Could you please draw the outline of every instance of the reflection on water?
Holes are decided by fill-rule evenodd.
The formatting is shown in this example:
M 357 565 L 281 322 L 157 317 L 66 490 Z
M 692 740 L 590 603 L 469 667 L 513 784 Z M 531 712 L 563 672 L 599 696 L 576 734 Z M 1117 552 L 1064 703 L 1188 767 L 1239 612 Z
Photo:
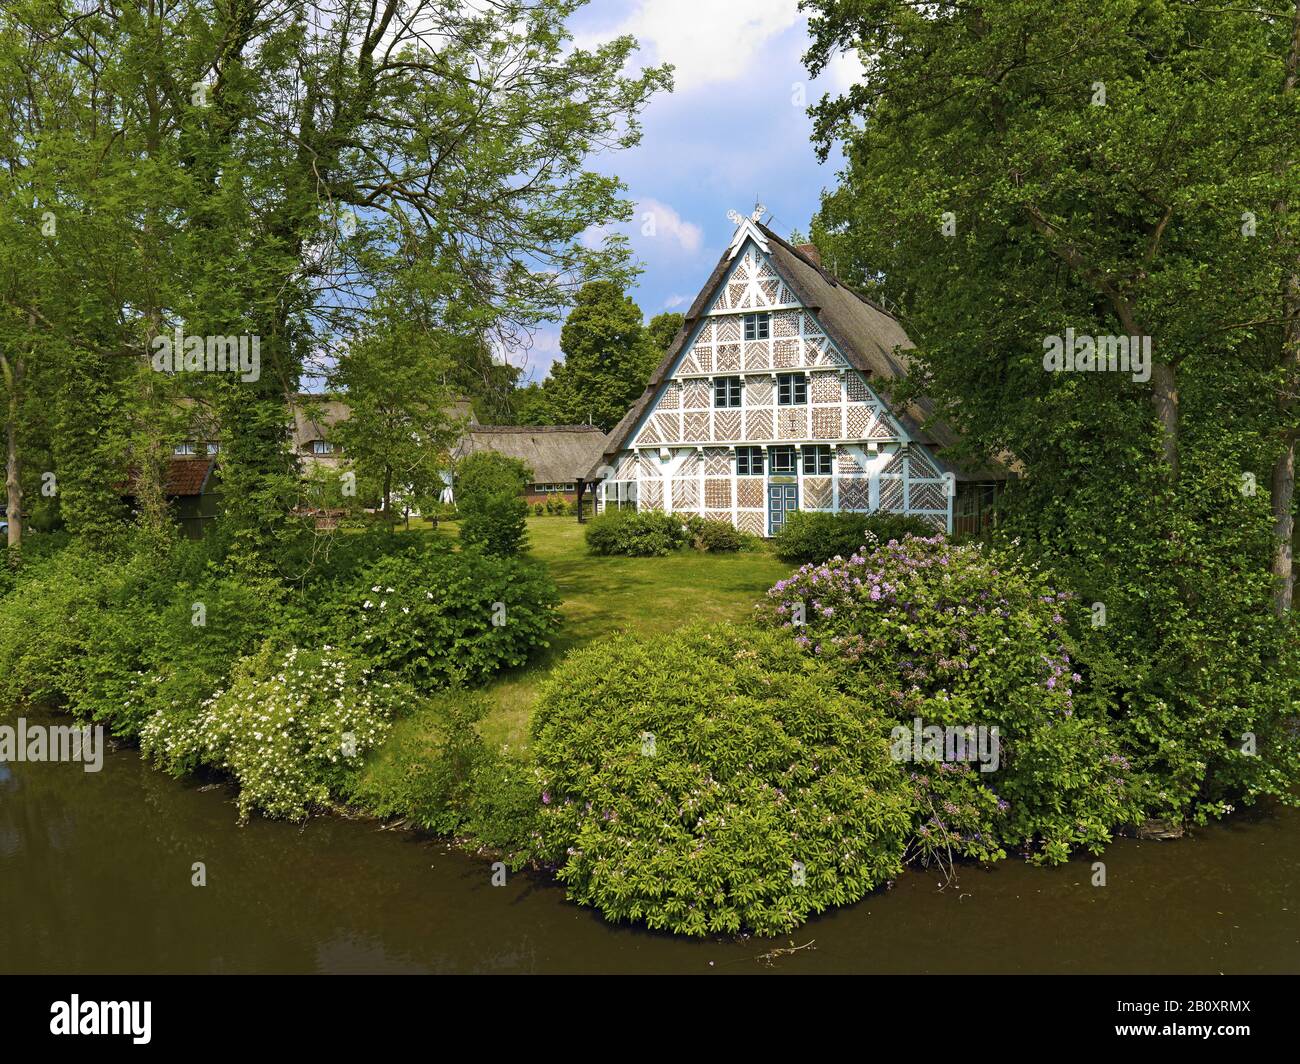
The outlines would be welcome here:
M 1010 860 L 991 870 L 964 868 L 958 885 L 941 890 L 934 874 L 909 873 L 891 890 L 814 921 L 788 939 L 694 942 L 610 925 L 565 901 L 559 887 L 521 875 L 494 889 L 488 862 L 406 833 L 379 830 L 373 823 L 319 817 L 302 826 L 257 821 L 240 828 L 227 790 L 177 782 L 148 768 L 130 750 L 107 753 L 103 772 L 87 775 L 79 765 L 0 764 L 0 971 L 19 972 L 1035 972 L 1300 972 L 1300 812 L 1249 815 L 1198 832 L 1195 840 L 1170 843 L 1121 840 L 1106 853 L 1107 887 L 1091 887 L 1091 858 L 1057 869 L 1036 869 Z M 812 941 L 816 947 L 779 959 L 771 969 L 756 958 L 776 947 Z M 191 886 L 195 862 L 206 865 L 207 887 Z

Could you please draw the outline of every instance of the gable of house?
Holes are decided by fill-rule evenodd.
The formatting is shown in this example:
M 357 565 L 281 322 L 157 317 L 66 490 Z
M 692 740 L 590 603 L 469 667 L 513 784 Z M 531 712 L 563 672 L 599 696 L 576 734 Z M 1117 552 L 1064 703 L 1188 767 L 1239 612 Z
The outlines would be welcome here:
M 953 488 L 962 473 L 935 453 L 958 439 L 923 399 L 903 407 L 887 401 L 887 385 L 907 375 L 906 349 L 912 346 L 896 318 L 845 287 L 819 265 L 812 248 L 795 248 L 758 223 L 746 219 L 688 313 L 683 327 L 639 400 L 615 429 L 592 477 L 603 481 L 597 503 L 701 514 L 762 536 L 773 533 L 788 510 L 883 511 L 917 515 L 940 529 L 950 529 Z

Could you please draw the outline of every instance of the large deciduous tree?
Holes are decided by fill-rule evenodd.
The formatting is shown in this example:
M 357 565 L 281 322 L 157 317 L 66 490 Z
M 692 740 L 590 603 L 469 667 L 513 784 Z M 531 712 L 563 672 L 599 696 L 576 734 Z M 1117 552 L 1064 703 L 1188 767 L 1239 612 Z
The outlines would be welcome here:
M 1276 2 L 1240 8 L 1129 0 L 1068 0 L 1048 6 L 1021 0 L 921 5 L 900 0 L 810 0 L 813 74 L 844 49 L 858 52 L 864 75 L 844 93 L 813 107 L 820 151 L 842 144 L 846 162 L 839 187 L 825 196 L 812 236 L 842 273 L 898 310 L 919 346 L 911 388 L 931 392 L 976 457 L 1012 451 L 1025 475 L 1008 497 L 1005 524 L 1105 611 L 1105 626 L 1080 625 L 1098 691 L 1112 700 L 1151 790 L 1142 797 L 1150 809 L 1204 814 L 1239 796 L 1283 792 L 1295 761 L 1285 730 L 1295 680 L 1293 648 L 1267 614 L 1288 600 L 1287 526 L 1289 441 L 1294 438 L 1294 311 L 1285 294 L 1295 269 L 1295 141 L 1300 124 L 1293 82 L 1296 4 Z M 1044 353 L 1069 330 L 1084 338 L 1132 338 L 1151 349 L 1151 363 L 1122 372 L 1049 372 Z M 1241 756 L 1243 734 L 1269 735 L 1265 757 Z M 1274 516 L 1262 486 L 1273 479 Z
M 549 375 L 538 389 L 526 391 L 520 402 L 521 417 L 532 423 L 557 424 L 594 424 L 607 431 L 619 421 L 643 390 L 660 356 L 642 323 L 642 312 L 617 282 L 607 280 L 591 281 L 581 289 L 560 333 L 560 345 L 564 358 L 553 365 Z

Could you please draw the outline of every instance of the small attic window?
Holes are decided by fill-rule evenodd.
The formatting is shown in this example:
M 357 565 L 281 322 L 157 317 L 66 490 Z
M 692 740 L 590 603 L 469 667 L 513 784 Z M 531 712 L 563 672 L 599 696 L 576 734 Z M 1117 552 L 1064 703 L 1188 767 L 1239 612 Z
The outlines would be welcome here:
M 744 315 L 744 337 L 745 341 L 768 339 L 770 334 L 770 313 L 753 313 Z
M 325 440 L 314 440 L 311 444 L 311 452 L 316 455 L 329 455 L 333 454 L 335 449 L 333 443 Z
M 195 456 L 197 453 L 195 444 L 191 442 L 177 443 L 173 448 L 173 456 L 182 457 Z

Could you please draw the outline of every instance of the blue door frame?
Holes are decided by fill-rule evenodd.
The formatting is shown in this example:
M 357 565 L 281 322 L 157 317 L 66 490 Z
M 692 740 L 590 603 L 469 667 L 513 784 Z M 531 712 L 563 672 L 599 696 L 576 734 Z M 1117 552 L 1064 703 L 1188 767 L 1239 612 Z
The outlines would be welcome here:
M 798 510 L 798 486 L 797 481 L 789 483 L 776 483 L 769 481 L 768 488 L 768 536 L 775 536 L 784 525 L 787 514 Z

